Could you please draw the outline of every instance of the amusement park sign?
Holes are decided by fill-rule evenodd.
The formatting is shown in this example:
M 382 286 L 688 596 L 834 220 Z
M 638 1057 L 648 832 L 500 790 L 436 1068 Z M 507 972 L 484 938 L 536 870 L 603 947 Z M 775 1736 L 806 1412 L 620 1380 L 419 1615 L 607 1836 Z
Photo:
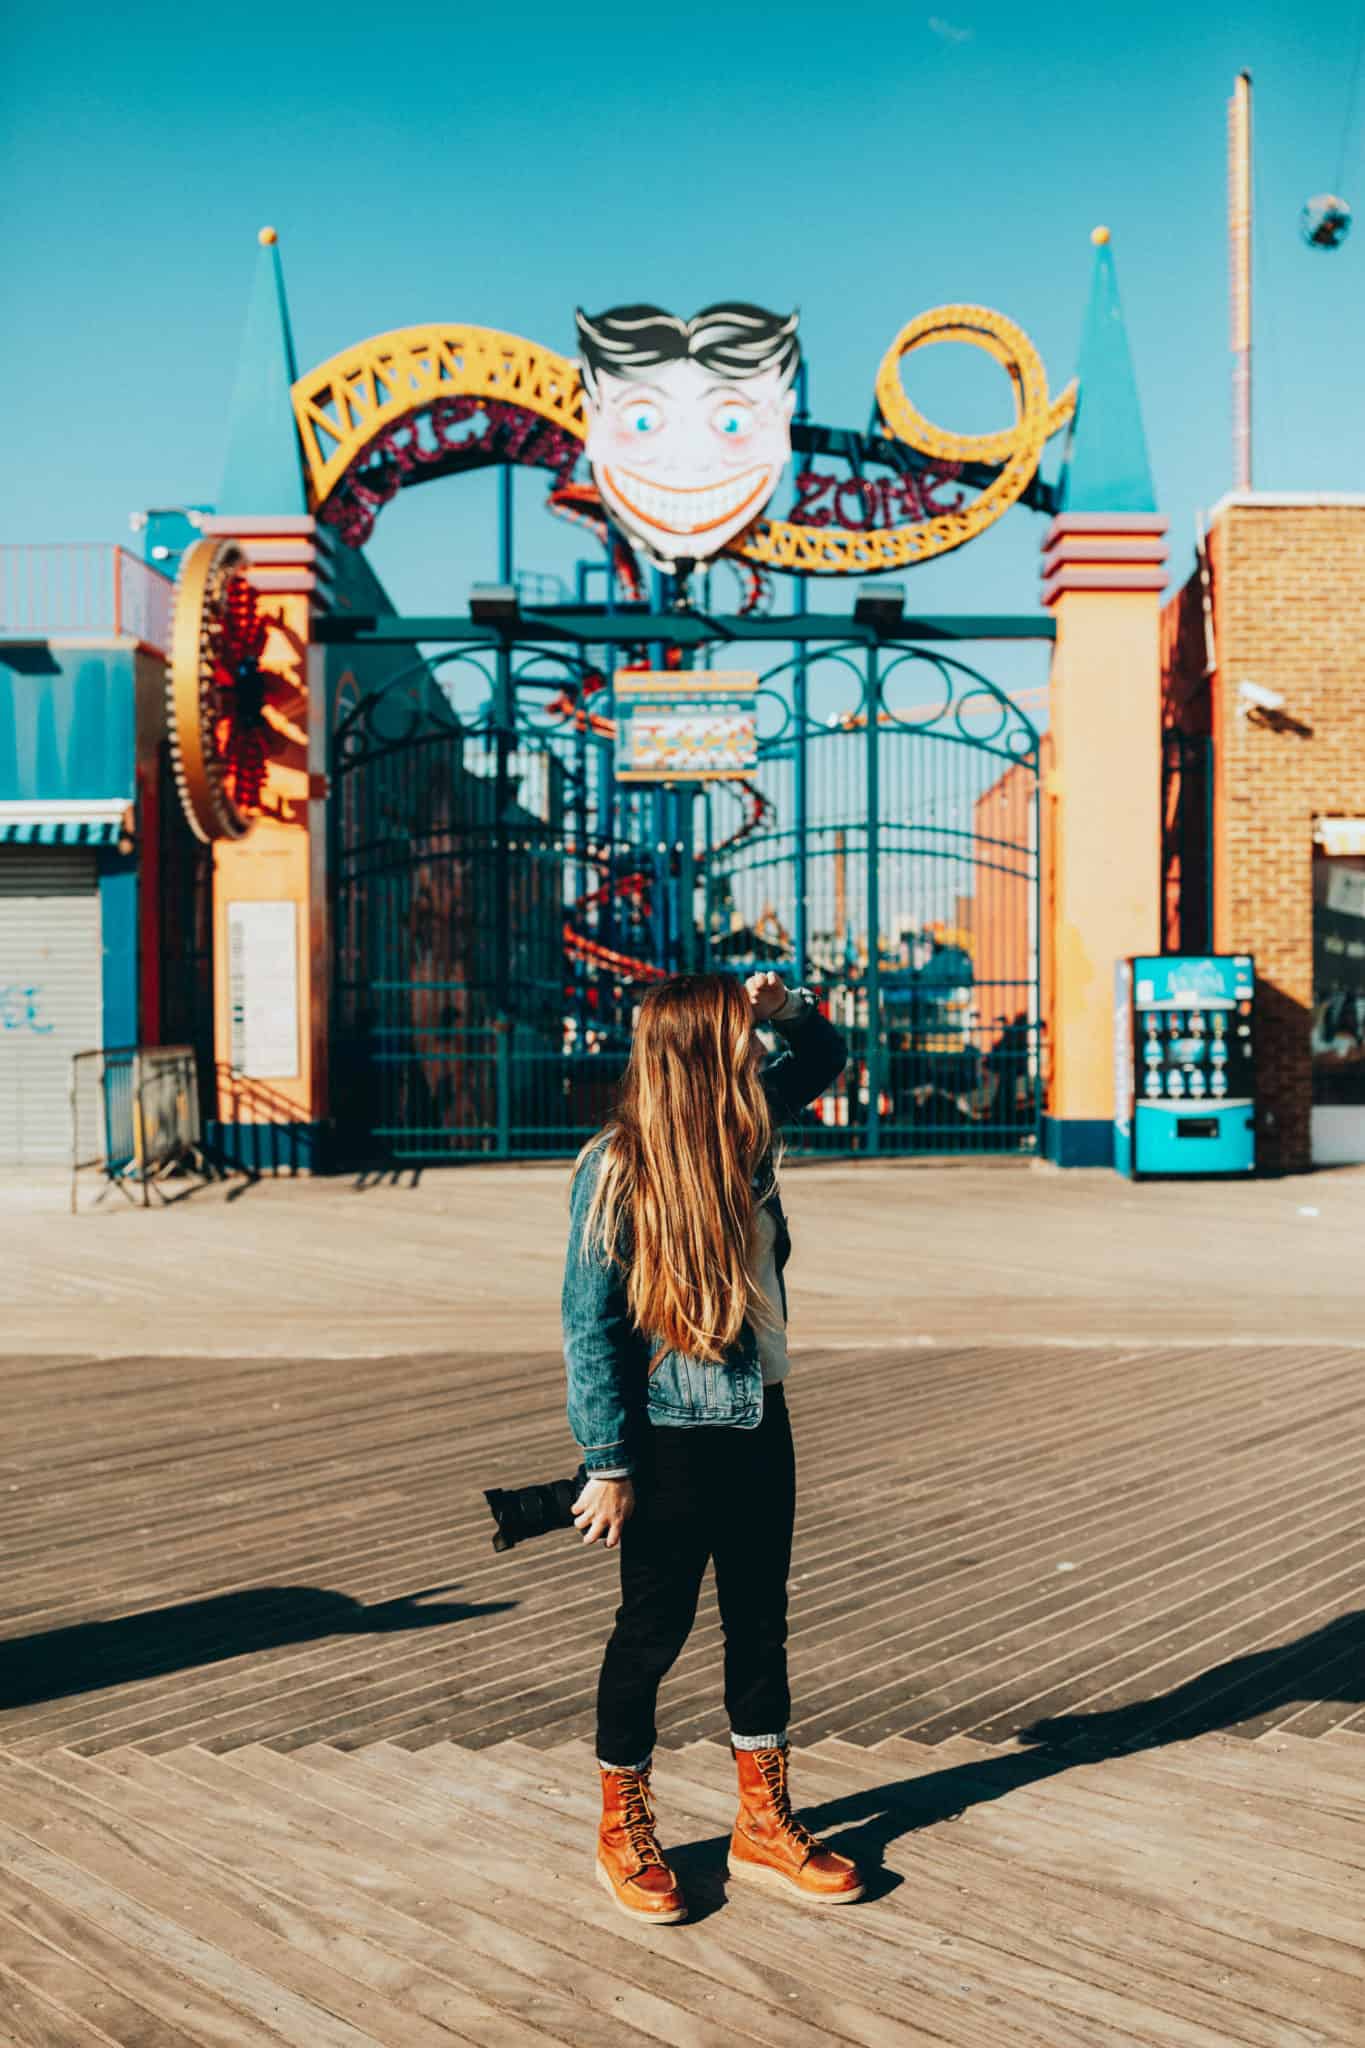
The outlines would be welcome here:
M 713 305 L 686 321 L 652 306 L 626 306 L 591 318 L 576 314 L 587 425 L 586 454 L 605 511 L 652 563 L 685 574 L 718 553 L 751 527 L 770 499 L 791 454 L 792 386 L 800 362 L 796 314 L 784 317 L 739 302 Z
M 691 782 L 736 778 L 752 773 L 758 762 L 756 702 L 758 678 L 753 672 L 703 671 L 621 671 L 615 681 L 617 724 L 616 777 L 621 782 Z
M 1043 448 L 1075 411 L 1075 384 L 1052 397 L 1038 352 L 1018 325 L 986 307 L 953 304 L 920 314 L 895 335 L 875 374 L 875 425 L 869 433 L 817 428 L 794 414 L 801 361 L 796 316 L 726 301 L 687 318 L 643 304 L 577 315 L 577 361 L 519 337 L 469 325 L 413 326 L 361 342 L 299 379 L 292 394 L 313 510 L 351 545 L 363 545 L 380 509 L 401 487 L 461 469 L 513 462 L 551 472 L 550 509 L 608 534 L 627 555 L 682 573 L 724 555 L 759 571 L 862 576 L 913 565 L 964 544 L 1031 493 Z M 949 341 L 981 348 L 1007 372 L 1015 419 L 994 433 L 963 434 L 939 427 L 918 411 L 905 390 L 901 366 L 917 349 Z M 794 448 L 847 462 L 849 475 L 810 465 L 798 470 L 790 515 L 773 517 L 772 504 Z

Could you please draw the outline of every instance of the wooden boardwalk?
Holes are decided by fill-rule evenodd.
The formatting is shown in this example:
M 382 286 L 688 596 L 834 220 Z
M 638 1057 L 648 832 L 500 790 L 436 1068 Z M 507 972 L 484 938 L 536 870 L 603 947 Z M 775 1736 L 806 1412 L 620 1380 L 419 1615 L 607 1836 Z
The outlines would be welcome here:
M 1214 2048 L 1360 2041 L 1365 2009 L 1360 1903 L 1365 1877 L 1365 1791 L 1357 1738 L 1287 1739 L 1269 1749 L 1208 1735 L 1147 1759 L 1068 1767 L 958 1738 L 938 1749 L 894 1738 L 873 1750 L 828 1740 L 801 1753 L 795 1773 L 808 1815 L 843 1847 L 877 1865 L 874 1893 L 860 1908 L 814 1916 L 749 1890 L 727 1896 L 722 1854 L 733 1811 L 731 1759 L 718 1744 L 694 1743 L 660 1760 L 658 1792 L 669 1849 L 690 1892 L 692 1921 L 678 1929 L 636 1930 L 589 1879 L 595 1772 L 589 1745 L 333 1749 L 109 1750 L 89 1759 L 61 1750 L 0 1764 L 0 2027 L 26 2048 L 288 2041 L 298 2048 L 431 2048 L 454 2042 L 574 2048 L 646 2040 L 678 2048 L 942 2042 L 969 2048 Z
M 521 2045 L 955 2042 L 965 2048 L 1358 2048 L 1365 2039 L 1365 1391 L 1354 1347 L 980 1344 L 801 1353 L 789 1384 L 802 1478 L 793 1582 L 794 1790 L 805 1817 L 877 1872 L 863 1906 L 818 1916 L 725 1886 L 723 1852 L 734 1801 L 719 1700 L 719 1628 L 708 1590 L 694 1637 L 665 1690 L 656 1784 L 664 1837 L 694 1901 L 685 1928 L 636 1930 L 591 1882 L 592 1688 L 615 1597 L 612 1559 L 564 1533 L 497 1557 L 480 1489 L 553 1476 L 572 1465 L 556 1358 L 8 1361 L 0 1504 L 7 1581 L 0 1644 L 0 2042 L 4 2048 Z

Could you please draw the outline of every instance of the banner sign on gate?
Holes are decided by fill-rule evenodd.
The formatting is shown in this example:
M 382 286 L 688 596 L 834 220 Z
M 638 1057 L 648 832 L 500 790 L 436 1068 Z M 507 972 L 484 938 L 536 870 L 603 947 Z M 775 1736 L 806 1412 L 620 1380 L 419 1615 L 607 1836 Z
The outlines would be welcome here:
M 619 672 L 615 680 L 617 723 L 616 777 L 621 782 L 675 782 L 730 779 L 751 775 L 758 763 L 757 674 L 743 671 L 637 671 Z

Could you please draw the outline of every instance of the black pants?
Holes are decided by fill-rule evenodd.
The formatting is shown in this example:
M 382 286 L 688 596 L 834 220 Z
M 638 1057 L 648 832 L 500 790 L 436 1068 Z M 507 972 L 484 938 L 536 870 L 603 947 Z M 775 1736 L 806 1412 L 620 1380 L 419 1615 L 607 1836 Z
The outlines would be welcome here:
M 789 1417 L 783 1387 L 765 1387 L 763 1419 L 755 1430 L 724 1426 L 650 1427 L 635 1476 L 637 1507 L 621 1532 L 621 1601 L 600 1674 L 597 1701 L 597 1757 L 605 1763 L 640 1764 L 654 1749 L 658 1688 L 688 1639 L 707 1562 L 713 1558 L 724 1639 L 724 1697 L 732 1734 L 767 1736 L 785 1731 L 790 1711 L 786 1653 L 787 1595 L 795 1501 L 795 1466 Z

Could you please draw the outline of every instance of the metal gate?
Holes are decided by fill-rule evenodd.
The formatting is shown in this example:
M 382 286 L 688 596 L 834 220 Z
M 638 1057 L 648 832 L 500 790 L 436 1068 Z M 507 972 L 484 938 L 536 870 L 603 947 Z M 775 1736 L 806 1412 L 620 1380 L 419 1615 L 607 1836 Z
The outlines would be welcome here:
M 573 1149 L 604 1119 L 627 1049 L 641 984 L 664 971 L 669 900 L 644 828 L 645 801 L 615 789 L 608 722 L 583 708 L 597 674 L 585 661 L 535 650 L 508 653 L 502 675 L 494 662 L 459 650 L 365 693 L 342 694 L 333 739 L 332 869 L 335 955 L 331 1095 L 341 1158 L 418 1162 L 471 1156 L 556 1156 Z M 488 695 L 470 716 L 456 706 L 471 689 Z M 499 701 L 515 692 L 515 712 L 499 720 Z
M 763 734 L 754 788 L 708 797 L 705 920 L 708 958 L 742 969 L 772 965 L 814 987 L 854 1050 L 846 1075 L 795 1137 L 798 1148 L 876 1153 L 1029 1150 L 1036 1145 L 1039 1111 L 1037 731 L 1022 710 L 989 680 L 959 660 L 926 647 L 885 643 L 795 655 L 762 677 Z
M 816 989 L 855 1051 L 848 1072 L 795 1136 L 799 1148 L 874 1153 L 1032 1148 L 1038 1119 L 1037 882 L 1037 731 L 997 687 L 958 660 L 923 647 L 884 642 L 793 653 L 761 676 L 761 757 L 753 778 L 706 792 L 616 783 L 610 669 L 542 645 L 454 651 L 370 689 L 342 688 L 333 735 L 332 863 L 335 961 L 331 1092 L 342 1159 L 405 1162 L 571 1154 L 604 1119 L 629 1045 L 634 1010 L 648 982 L 687 966 L 776 967 Z

